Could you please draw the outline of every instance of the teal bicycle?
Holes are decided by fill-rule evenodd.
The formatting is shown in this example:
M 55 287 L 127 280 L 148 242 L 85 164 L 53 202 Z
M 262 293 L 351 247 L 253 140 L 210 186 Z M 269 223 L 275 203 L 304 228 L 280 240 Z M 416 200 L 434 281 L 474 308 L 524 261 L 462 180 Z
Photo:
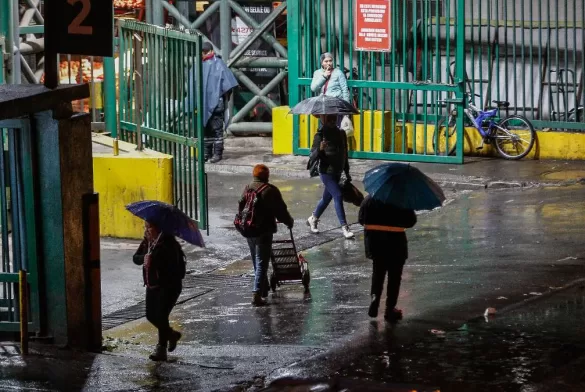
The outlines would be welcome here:
M 526 156 L 533 148 L 537 136 L 533 126 L 528 119 L 520 115 L 513 115 L 500 119 L 499 114 L 501 109 L 505 109 L 511 105 L 506 101 L 492 101 L 497 107 L 484 111 L 474 105 L 470 94 L 466 93 L 467 104 L 464 110 L 466 126 L 472 125 L 482 136 L 482 144 L 475 149 L 481 150 L 485 144 L 493 144 L 501 157 L 511 160 L 518 160 Z M 458 112 L 454 109 L 449 111 L 447 118 L 443 118 L 438 124 L 433 135 L 433 147 L 436 154 L 441 155 L 454 155 L 457 143 L 456 120 Z M 445 103 L 445 100 L 440 100 L 439 103 Z

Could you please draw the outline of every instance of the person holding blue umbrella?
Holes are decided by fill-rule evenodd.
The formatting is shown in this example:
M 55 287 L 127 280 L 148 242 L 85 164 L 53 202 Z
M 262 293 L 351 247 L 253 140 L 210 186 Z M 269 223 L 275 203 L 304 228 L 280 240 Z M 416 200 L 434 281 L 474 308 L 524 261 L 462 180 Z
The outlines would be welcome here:
M 387 294 L 384 319 L 392 323 L 402 319 L 402 311 L 396 307 L 400 289 L 403 268 L 408 257 L 408 243 L 405 231 L 415 225 L 417 221 L 415 210 L 432 209 L 441 206 L 445 198 L 440 187 L 416 168 L 403 163 L 391 163 L 381 165 L 365 173 L 364 180 L 365 190 L 369 193 L 360 206 L 358 222 L 364 226 L 364 241 L 366 257 L 372 259 L 373 265 L 371 288 L 371 302 L 368 312 L 369 317 L 377 317 L 386 274 L 388 274 Z

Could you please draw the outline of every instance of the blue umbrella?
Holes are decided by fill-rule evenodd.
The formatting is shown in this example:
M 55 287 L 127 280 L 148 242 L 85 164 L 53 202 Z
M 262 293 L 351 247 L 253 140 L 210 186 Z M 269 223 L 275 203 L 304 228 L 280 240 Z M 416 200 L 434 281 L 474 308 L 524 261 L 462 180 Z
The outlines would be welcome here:
M 364 183 L 365 189 L 373 198 L 400 208 L 418 210 L 430 210 L 440 206 L 445 199 L 443 192 L 439 185 L 416 168 L 408 164 L 398 163 L 387 163 L 376 167 L 366 172 L 364 178 Z
M 129 204 L 125 208 L 136 216 L 157 226 L 164 232 L 174 235 L 194 245 L 201 247 L 205 247 L 202 235 L 198 228 L 197 222 L 190 218 L 182 211 L 173 205 L 158 201 L 148 200 Z

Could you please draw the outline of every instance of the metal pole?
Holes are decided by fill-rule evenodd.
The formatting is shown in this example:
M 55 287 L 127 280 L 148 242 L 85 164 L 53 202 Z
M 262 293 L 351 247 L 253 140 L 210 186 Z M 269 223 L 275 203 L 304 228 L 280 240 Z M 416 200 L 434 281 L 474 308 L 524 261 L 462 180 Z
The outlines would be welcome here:
M 13 54 L 12 58 L 13 66 L 11 73 L 13 80 L 13 84 L 21 84 L 21 69 L 20 46 L 20 35 L 19 8 L 17 2 L 10 2 L 12 7 L 11 11 L 12 19 L 12 30 L 11 28 L 12 39 L 9 43 L 13 46 L 10 49 L 12 54 Z
M 108 57 L 104 59 L 104 104 L 105 124 L 106 132 L 110 133 L 111 137 L 116 138 L 118 133 L 117 126 L 116 92 L 115 79 L 115 67 L 114 58 Z
M 20 318 L 20 331 L 21 355 L 28 355 L 28 302 L 29 304 L 28 295 L 28 289 L 27 272 L 21 269 L 19 272 L 19 278 Z
M 142 37 L 136 33 L 133 35 L 134 43 L 134 53 L 135 71 L 134 75 L 135 83 L 135 122 L 136 126 L 137 148 L 138 151 L 143 151 L 141 130 L 142 116 L 142 98 L 143 94 L 142 75 Z
M 231 8 L 228 0 L 220 0 L 220 18 L 221 52 L 224 62 L 228 62 L 230 57 L 232 42 L 231 19 Z M 231 119 L 233 114 L 234 102 L 233 93 L 230 97 L 228 104 L 228 118 Z M 229 124 L 225 124 L 226 130 Z

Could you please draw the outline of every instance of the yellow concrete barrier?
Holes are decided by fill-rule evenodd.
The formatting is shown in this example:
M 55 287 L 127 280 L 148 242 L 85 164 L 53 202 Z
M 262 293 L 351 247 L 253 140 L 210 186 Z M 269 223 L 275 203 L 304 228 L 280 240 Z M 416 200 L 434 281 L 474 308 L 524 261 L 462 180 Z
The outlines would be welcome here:
M 354 132 L 352 136 L 348 139 L 350 151 L 379 152 L 390 152 L 392 145 L 392 113 L 389 111 L 374 111 L 366 110 L 360 115 L 353 115 Z M 395 126 L 394 133 L 394 148 L 393 152 L 402 152 L 403 134 L 401 126 Z M 363 136 L 363 145 L 361 145 L 362 134 Z M 363 121 L 360 120 L 363 116 Z
M 143 200 L 158 200 L 169 203 L 173 203 L 173 195 L 172 156 L 149 150 L 139 152 L 126 148 L 127 152 L 117 156 L 107 153 L 93 153 L 94 187 L 100 198 L 100 235 L 105 236 L 139 239 L 143 237 L 143 221 L 135 217 L 125 209 L 126 204 Z M 120 148 L 124 152 L 124 146 Z
M 293 153 L 293 115 L 289 114 L 290 106 L 281 106 L 273 109 L 272 111 L 273 131 L 272 135 L 273 139 L 273 154 L 278 155 L 289 155 Z M 318 128 L 318 120 L 315 116 L 301 115 L 299 121 L 299 148 L 310 148 L 315 134 Z

